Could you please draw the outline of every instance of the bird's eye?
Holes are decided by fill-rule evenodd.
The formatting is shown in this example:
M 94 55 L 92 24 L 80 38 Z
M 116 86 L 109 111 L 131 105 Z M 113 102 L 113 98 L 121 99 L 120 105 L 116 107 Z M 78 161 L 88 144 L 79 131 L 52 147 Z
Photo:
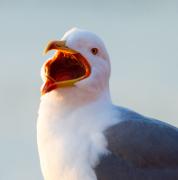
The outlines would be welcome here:
M 93 55 L 96 55 L 98 53 L 98 49 L 96 48 L 92 48 L 91 51 Z

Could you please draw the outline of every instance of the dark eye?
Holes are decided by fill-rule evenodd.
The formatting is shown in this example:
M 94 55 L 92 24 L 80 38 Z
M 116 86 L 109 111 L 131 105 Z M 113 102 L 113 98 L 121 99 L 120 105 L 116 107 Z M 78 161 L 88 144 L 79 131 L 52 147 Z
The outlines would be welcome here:
M 96 48 L 92 48 L 91 51 L 93 55 L 96 55 L 98 53 L 98 49 Z

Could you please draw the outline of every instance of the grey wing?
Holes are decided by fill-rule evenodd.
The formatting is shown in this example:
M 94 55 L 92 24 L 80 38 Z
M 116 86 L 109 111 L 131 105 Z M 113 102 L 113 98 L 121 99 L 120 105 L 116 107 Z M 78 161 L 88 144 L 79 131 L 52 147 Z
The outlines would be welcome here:
M 100 162 L 95 169 L 96 174 L 98 180 L 165 180 L 178 180 L 178 129 L 170 125 L 157 120 L 147 118 L 137 113 L 128 110 L 123 108 L 118 109 L 121 113 L 121 117 L 122 121 L 116 125 L 109 128 L 105 131 L 105 135 L 108 142 L 108 149 L 111 154 L 101 157 Z

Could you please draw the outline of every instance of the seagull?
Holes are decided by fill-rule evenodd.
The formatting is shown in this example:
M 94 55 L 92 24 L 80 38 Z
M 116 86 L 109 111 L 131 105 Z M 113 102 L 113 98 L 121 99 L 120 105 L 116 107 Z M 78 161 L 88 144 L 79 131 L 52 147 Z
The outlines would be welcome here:
M 147 117 L 124 107 L 114 105 L 111 100 L 109 86 L 109 81 L 111 69 L 109 56 L 106 48 L 100 37 L 89 31 L 76 28 L 72 28 L 59 40 L 49 42 L 44 52 L 46 53 L 51 50 L 55 50 L 54 56 L 47 60 L 41 68 L 41 75 L 43 82 L 41 89 L 41 99 L 38 116 L 37 125 L 37 141 L 42 173 L 45 180 L 178 180 L 178 129 L 171 125 L 155 119 Z

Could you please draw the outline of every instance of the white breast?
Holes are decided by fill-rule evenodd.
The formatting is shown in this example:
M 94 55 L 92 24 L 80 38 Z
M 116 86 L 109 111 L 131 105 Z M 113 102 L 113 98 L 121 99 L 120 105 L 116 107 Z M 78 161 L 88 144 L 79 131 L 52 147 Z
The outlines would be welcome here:
M 107 148 L 107 142 L 102 132 L 108 127 L 116 123 L 117 123 L 113 109 L 112 105 L 109 103 L 104 103 L 101 99 L 94 103 L 78 108 L 66 106 L 66 104 L 59 103 L 62 99 L 58 101 L 56 99 L 55 94 L 49 93 L 51 94 L 43 97 L 40 105 L 39 116 L 37 126 L 37 134 L 38 148 L 40 157 L 40 161 L 42 170 L 45 180 L 95 180 L 97 179 L 93 169 L 97 164 L 99 160 L 100 155 L 108 153 Z

